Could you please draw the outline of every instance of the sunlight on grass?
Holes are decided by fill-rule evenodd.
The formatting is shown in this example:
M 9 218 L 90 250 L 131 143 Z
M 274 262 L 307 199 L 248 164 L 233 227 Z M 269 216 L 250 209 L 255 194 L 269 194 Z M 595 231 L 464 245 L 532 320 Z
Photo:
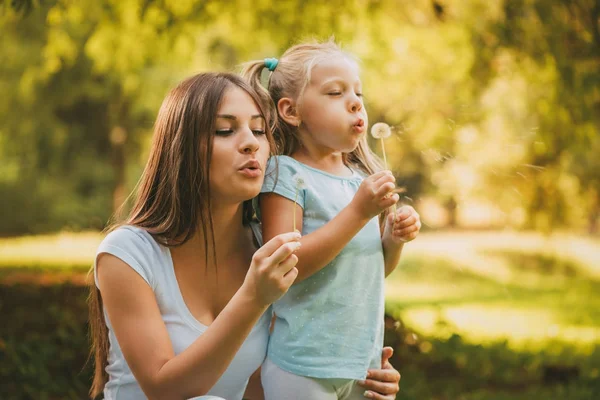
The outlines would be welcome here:
M 458 333 L 468 341 L 479 343 L 506 339 L 512 347 L 542 346 L 546 341 L 557 340 L 588 347 L 600 343 L 600 300 L 597 295 L 600 290 L 600 240 L 570 235 L 544 236 L 539 234 L 500 232 L 450 232 L 446 233 L 426 233 L 407 246 L 399 267 L 386 281 L 387 311 L 398 316 L 410 326 L 424 334 L 442 338 Z
M 430 257 L 439 256 L 460 262 L 460 266 L 466 266 L 475 272 L 502 278 L 509 274 L 504 265 L 496 263 L 495 259 L 482 257 L 483 251 L 496 250 L 545 254 L 556 259 L 568 259 L 576 261 L 589 276 L 600 279 L 600 239 L 560 233 L 548 236 L 537 233 L 520 233 L 508 231 L 476 232 L 452 232 L 424 233 L 406 247 L 405 254 Z
M 83 233 L 69 233 L 65 232 L 53 235 L 20 237 L 16 238 L 0 239 L 0 267 L 19 267 L 68 268 L 76 266 L 87 266 L 91 265 L 96 250 L 103 237 L 100 233 L 93 232 Z
M 521 348 L 554 340 L 587 345 L 597 344 L 600 337 L 600 328 L 586 326 L 564 325 L 555 319 L 552 311 L 544 308 L 532 308 L 526 309 L 496 306 L 488 307 L 477 304 L 466 304 L 466 305 L 443 308 L 425 307 L 410 309 L 401 314 L 406 323 L 426 335 L 445 338 L 456 332 L 471 342 L 483 343 L 508 338 L 512 348 Z

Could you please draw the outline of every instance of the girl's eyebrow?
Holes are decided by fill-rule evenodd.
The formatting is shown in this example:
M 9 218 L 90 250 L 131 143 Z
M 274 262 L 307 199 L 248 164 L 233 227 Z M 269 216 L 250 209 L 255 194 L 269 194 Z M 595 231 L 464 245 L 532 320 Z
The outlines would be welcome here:
M 237 117 L 233 115 L 227 114 L 221 114 L 217 115 L 217 118 L 221 118 L 230 120 L 235 121 L 237 120 Z M 258 114 L 251 116 L 251 120 L 258 119 L 264 119 L 262 115 Z
M 344 79 L 336 77 L 329 79 L 322 83 L 322 86 L 325 86 L 329 84 L 336 83 L 343 85 L 347 85 L 347 83 Z M 360 82 L 358 81 L 357 80 L 354 84 L 354 86 L 359 85 L 360 87 Z
M 332 78 L 327 80 L 321 85 L 326 85 L 332 83 L 337 83 L 344 84 L 346 83 L 344 79 L 340 78 Z

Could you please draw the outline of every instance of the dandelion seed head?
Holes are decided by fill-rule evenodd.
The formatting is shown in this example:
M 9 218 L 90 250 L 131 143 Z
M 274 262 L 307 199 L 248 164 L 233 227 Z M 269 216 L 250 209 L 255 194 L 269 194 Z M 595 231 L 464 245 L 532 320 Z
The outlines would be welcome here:
M 389 125 L 385 123 L 381 122 L 374 124 L 371 129 L 371 134 L 374 138 L 379 139 L 383 139 L 388 137 L 391 136 L 391 129 Z

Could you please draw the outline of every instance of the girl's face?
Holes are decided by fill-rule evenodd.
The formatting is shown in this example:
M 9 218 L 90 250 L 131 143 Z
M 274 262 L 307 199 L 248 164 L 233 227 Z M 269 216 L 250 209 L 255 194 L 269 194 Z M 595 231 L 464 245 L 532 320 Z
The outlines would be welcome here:
M 312 68 L 311 80 L 307 86 L 300 102 L 300 117 L 301 121 L 300 130 L 304 140 L 309 140 L 320 146 L 335 152 L 350 152 L 355 149 L 367 131 L 368 119 L 364 106 L 362 96 L 362 86 L 359 76 L 358 65 L 344 57 L 332 57 L 318 63 Z
M 265 166 L 270 152 L 269 144 L 265 133 L 266 125 L 265 121 L 254 101 L 245 91 L 233 85 L 225 93 L 216 117 L 216 131 L 214 135 L 209 177 L 213 201 L 219 201 L 217 204 L 236 203 L 250 199 L 258 195 L 263 183 Z

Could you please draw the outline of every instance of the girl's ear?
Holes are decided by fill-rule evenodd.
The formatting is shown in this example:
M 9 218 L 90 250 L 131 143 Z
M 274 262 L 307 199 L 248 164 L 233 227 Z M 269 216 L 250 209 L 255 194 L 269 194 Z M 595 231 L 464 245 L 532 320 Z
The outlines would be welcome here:
M 278 113 L 284 121 L 293 126 L 299 126 L 301 121 L 300 117 L 298 114 L 296 105 L 294 101 L 290 98 L 284 97 L 279 100 L 277 104 Z

